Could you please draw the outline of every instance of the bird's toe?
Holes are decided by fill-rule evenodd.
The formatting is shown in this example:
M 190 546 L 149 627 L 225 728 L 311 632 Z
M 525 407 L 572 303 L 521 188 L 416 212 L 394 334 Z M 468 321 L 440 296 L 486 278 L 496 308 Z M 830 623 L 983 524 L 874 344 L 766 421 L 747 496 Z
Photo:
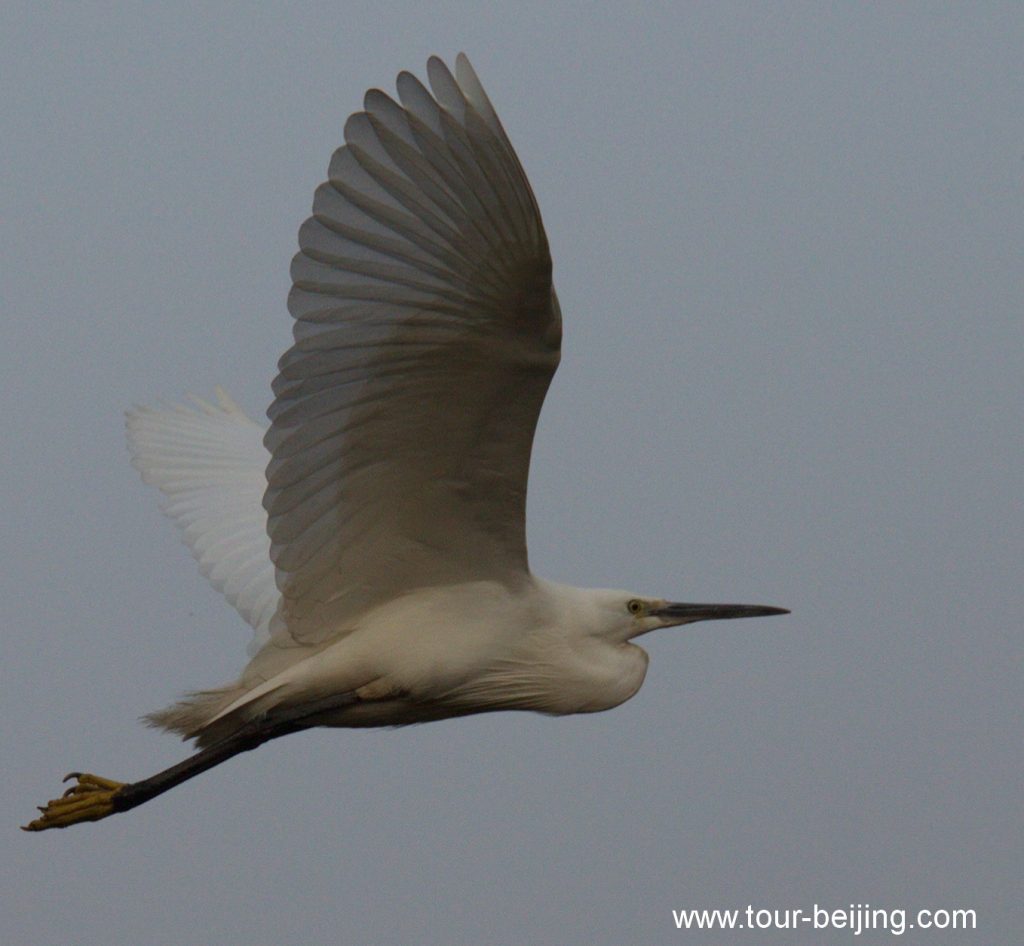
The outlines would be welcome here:
M 49 801 L 45 806 L 38 806 L 42 816 L 21 827 L 28 831 L 39 831 L 55 828 L 63 828 L 80 822 L 101 820 L 115 812 L 114 797 L 125 784 L 87 773 L 75 773 L 65 776 L 64 782 L 73 778 L 77 781 L 60 798 Z

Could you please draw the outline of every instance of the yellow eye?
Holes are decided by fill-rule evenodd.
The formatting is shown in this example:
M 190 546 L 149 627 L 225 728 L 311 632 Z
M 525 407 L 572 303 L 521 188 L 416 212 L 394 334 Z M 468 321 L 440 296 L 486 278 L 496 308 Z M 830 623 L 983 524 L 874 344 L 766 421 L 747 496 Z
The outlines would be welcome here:
M 644 602 L 639 599 L 630 599 L 627 604 L 627 609 L 632 616 L 639 616 L 645 612 L 645 607 Z

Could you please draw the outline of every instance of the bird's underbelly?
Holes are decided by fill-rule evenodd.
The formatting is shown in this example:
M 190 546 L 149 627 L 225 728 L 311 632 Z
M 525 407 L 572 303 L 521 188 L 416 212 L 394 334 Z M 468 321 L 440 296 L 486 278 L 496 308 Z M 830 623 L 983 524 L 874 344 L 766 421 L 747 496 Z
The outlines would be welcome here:
M 603 711 L 619 705 L 633 696 L 643 683 L 648 663 L 646 652 L 633 645 L 625 644 L 588 649 L 583 652 L 561 647 L 543 655 L 534 653 L 524 658 L 517 656 L 497 662 L 478 675 L 466 678 L 444 695 L 444 705 L 460 711 L 452 715 L 501 709 L 534 711 L 550 715 L 565 715 Z
M 547 694 L 548 707 L 541 711 L 558 715 L 604 711 L 620 705 L 636 694 L 644 680 L 648 664 L 647 652 L 631 644 L 614 646 L 614 653 L 607 645 L 603 645 L 600 660 L 589 654 L 586 659 L 559 668 L 561 672 L 552 679 Z
M 378 662 L 370 675 L 368 663 L 354 654 L 350 666 L 362 664 L 361 683 L 352 689 L 357 701 L 309 720 L 314 725 L 341 727 L 398 726 L 493 711 L 520 710 L 556 715 L 597 712 L 617 707 L 635 694 L 643 682 L 647 667 L 647 653 L 632 644 L 578 648 L 511 648 L 499 651 L 469 634 L 453 647 L 453 637 L 447 637 L 447 647 L 435 646 L 430 640 L 403 639 L 383 662 Z M 340 667 L 340 652 L 323 662 Z M 342 689 L 336 677 L 334 692 Z

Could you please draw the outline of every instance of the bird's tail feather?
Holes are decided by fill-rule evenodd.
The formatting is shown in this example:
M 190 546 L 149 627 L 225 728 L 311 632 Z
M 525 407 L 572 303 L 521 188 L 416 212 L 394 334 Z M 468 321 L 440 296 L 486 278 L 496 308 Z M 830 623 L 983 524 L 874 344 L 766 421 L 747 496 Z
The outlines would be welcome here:
M 189 693 L 181 700 L 164 709 L 147 714 L 143 718 L 147 725 L 180 734 L 184 740 L 195 739 L 200 747 L 210 744 L 227 735 L 238 725 L 238 721 L 228 717 L 211 727 L 207 725 L 224 710 L 250 689 L 239 682 L 223 687 Z

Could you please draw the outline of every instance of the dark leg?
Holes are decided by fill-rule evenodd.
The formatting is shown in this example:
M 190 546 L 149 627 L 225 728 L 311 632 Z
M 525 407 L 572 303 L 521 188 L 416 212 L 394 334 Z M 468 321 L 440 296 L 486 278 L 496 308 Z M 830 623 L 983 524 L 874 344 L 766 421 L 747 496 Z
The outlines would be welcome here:
M 146 779 L 133 783 L 121 783 L 84 773 L 72 773 L 64 779 L 75 778 L 78 782 L 60 798 L 40 807 L 42 816 L 22 828 L 28 831 L 38 831 L 69 826 L 84 821 L 95 821 L 136 807 L 240 753 L 254 749 L 265 742 L 307 728 L 311 717 L 357 702 L 355 694 L 342 694 L 292 709 L 276 712 L 273 717 L 257 718 L 246 723 L 230 736 L 201 750 L 185 760 Z

